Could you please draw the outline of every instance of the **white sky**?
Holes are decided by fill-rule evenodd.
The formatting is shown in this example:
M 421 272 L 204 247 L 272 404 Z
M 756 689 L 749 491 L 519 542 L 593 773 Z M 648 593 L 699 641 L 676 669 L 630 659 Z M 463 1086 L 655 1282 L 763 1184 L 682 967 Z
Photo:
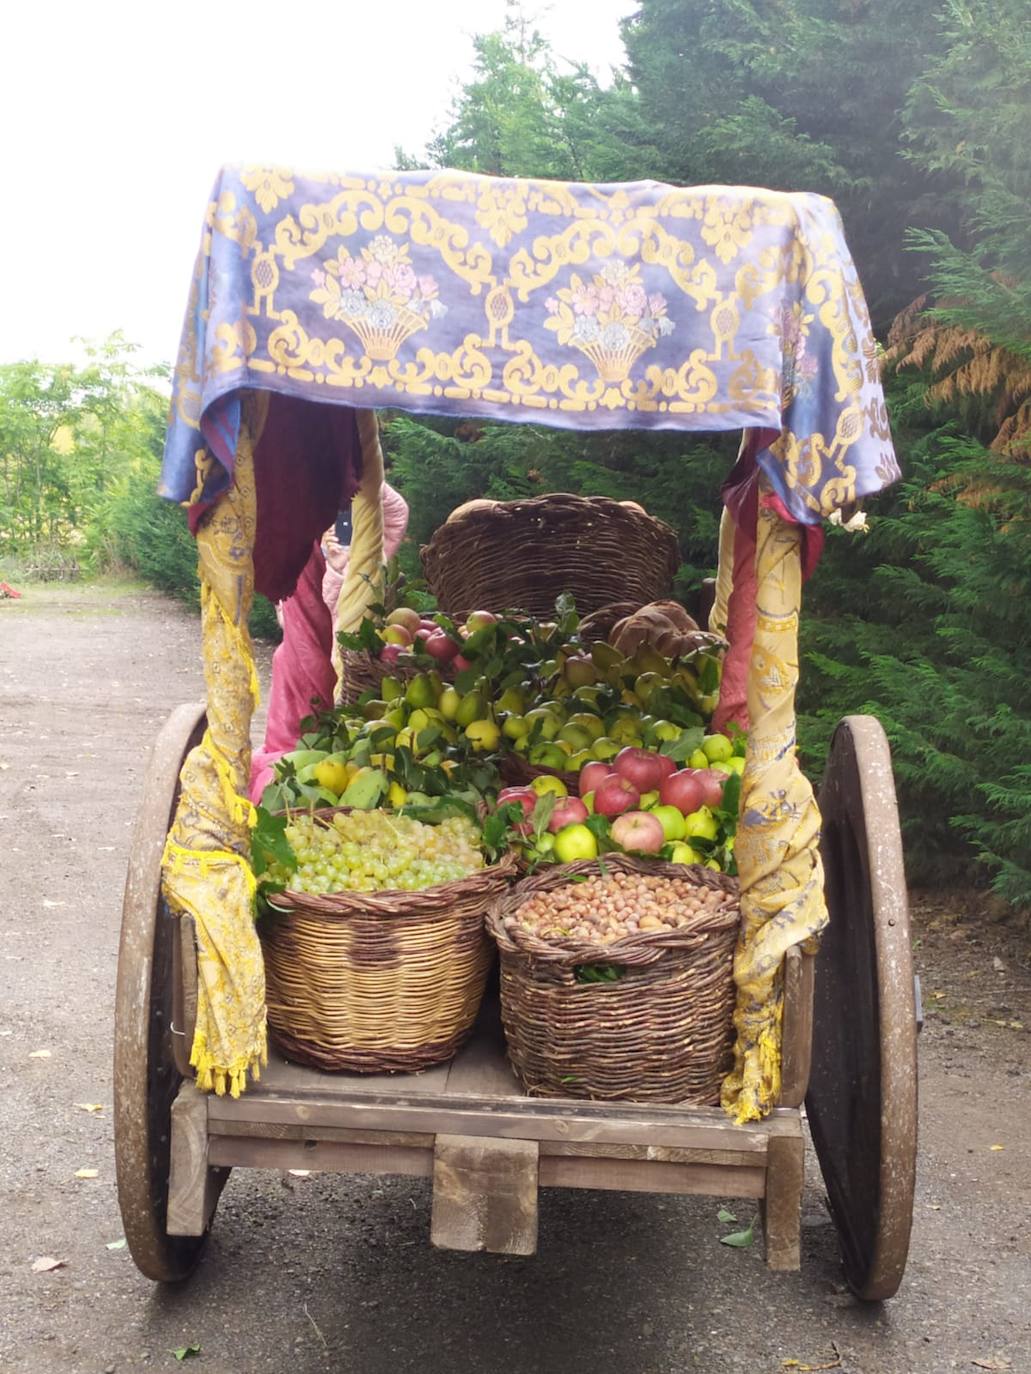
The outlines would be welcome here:
M 0 85 L 0 124 L 4 145 L 0 168 L 0 363 L 35 356 L 55 362 L 75 357 L 71 337 L 101 338 L 118 327 L 142 348 L 142 359 L 170 361 L 174 357 L 206 198 L 221 163 L 249 161 L 308 169 L 371 170 L 392 166 L 395 144 L 417 154 L 446 118 L 451 99 L 472 68 L 471 34 L 502 27 L 505 0 L 311 0 L 307 3 L 261 0 L 33 0 L 4 7 L 0 38 L 5 60 Z M 589 63 L 603 81 L 623 58 L 617 20 L 635 9 L 634 0 L 528 0 L 526 6 L 558 55 Z

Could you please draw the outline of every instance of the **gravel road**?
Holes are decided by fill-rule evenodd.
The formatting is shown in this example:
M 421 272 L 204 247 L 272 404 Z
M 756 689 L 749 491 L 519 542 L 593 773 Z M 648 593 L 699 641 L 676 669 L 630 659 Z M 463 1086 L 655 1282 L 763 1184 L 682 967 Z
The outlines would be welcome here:
M 207 1255 L 194 1278 L 176 1290 L 160 1290 L 139 1275 L 120 1240 L 111 1133 L 112 1013 L 120 903 L 132 823 L 152 740 L 171 707 L 201 695 L 197 621 L 177 604 L 134 587 L 31 586 L 22 601 L 0 605 L 0 1370 L 51 1374 L 108 1374 L 178 1368 L 173 1351 L 196 1345 L 197 1374 L 316 1373 L 417 1374 L 772 1374 L 789 1369 L 840 1369 L 849 1374 L 940 1374 L 950 1370 L 1031 1372 L 1031 957 L 1027 933 L 975 919 L 975 900 L 956 893 L 915 903 L 918 960 L 929 1017 L 921 1042 L 921 1151 L 913 1246 L 899 1297 L 880 1307 L 860 1307 L 844 1290 L 815 1160 L 809 1159 L 801 1275 L 768 1275 L 759 1250 L 722 1247 L 717 1200 L 551 1191 L 542 1195 L 539 1255 L 532 1261 L 435 1253 L 428 1244 L 429 1194 L 422 1181 L 236 1171 L 223 1196 Z M 752 1219 L 753 1204 L 725 1200 L 743 1223 Z M 63 1262 L 49 1273 L 32 1268 L 45 1255 Z

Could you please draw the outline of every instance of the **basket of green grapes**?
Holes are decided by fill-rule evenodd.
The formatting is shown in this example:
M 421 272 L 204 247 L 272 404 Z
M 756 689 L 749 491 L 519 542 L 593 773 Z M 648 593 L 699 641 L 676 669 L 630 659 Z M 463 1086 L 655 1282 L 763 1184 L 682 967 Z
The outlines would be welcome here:
M 471 1031 L 483 994 L 494 948 L 485 934 L 484 912 L 515 875 L 515 857 L 508 853 L 491 863 L 478 825 L 466 815 L 453 815 L 431 824 L 383 809 L 326 808 L 282 817 L 278 851 L 262 876 L 263 914 L 258 924 L 265 960 L 268 1018 L 271 1037 L 286 1058 L 322 1069 L 373 1072 L 415 1072 L 451 1058 Z

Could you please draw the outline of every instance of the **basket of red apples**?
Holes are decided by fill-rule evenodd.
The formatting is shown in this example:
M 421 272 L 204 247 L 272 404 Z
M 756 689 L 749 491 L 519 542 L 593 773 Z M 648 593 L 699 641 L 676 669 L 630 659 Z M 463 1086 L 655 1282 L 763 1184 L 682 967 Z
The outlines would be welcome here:
M 735 752 L 735 745 L 723 735 L 700 735 L 696 748 L 691 751 L 687 766 L 658 751 L 626 746 L 610 762 L 590 761 L 582 765 L 572 790 L 564 777 L 538 775 L 524 785 L 506 787 L 498 794 L 499 805 L 509 804 L 526 862 L 531 868 L 542 862 L 563 863 L 592 859 L 611 851 L 682 864 L 700 864 L 714 871 L 735 873 L 734 848 L 743 757 Z

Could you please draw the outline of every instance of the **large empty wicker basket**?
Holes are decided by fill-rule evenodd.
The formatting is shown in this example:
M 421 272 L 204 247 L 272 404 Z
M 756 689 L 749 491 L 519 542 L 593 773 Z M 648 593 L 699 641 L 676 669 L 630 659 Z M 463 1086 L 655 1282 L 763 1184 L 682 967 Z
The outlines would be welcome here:
M 715 1105 L 731 1059 L 734 996 L 733 959 L 740 918 L 736 879 L 705 869 L 606 854 L 605 869 L 685 880 L 719 894 L 720 898 L 683 928 L 635 933 L 605 946 L 567 939 L 544 941 L 512 920 L 533 894 L 567 885 L 579 875 L 598 876 L 599 861 L 583 861 L 541 870 L 499 898 L 488 913 L 487 924 L 500 949 L 502 1015 L 510 1060 L 525 1090 L 534 1096 Z M 622 975 L 614 982 L 582 982 L 577 977 L 578 967 L 618 965 Z
M 509 884 L 515 861 L 508 855 L 500 863 L 457 881 L 416 892 L 396 891 L 315 895 L 289 891 L 275 895 L 275 911 L 259 924 L 266 974 L 266 995 L 271 1039 L 288 1059 L 323 1069 L 362 1072 L 409 1072 L 423 1069 L 451 1058 L 471 1031 L 482 997 L 494 950 L 484 931 L 484 909 Z
M 601 497 L 583 497 L 560 493 L 520 501 L 471 504 L 439 527 L 421 553 L 425 576 L 442 609 L 458 617 L 478 608 L 497 612 L 516 608 L 541 618 L 551 615 L 559 593 L 570 592 L 582 616 L 614 602 L 627 602 L 636 607 L 669 595 L 680 557 L 676 535 L 670 527 L 636 506 Z

